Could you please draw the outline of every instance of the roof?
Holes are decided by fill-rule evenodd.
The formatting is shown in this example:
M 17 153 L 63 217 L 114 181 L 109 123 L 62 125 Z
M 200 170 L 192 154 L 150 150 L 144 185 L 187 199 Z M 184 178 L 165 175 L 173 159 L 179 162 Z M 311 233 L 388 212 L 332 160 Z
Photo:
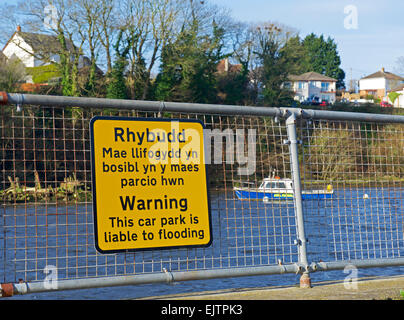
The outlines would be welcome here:
M 240 64 L 232 64 L 228 61 L 227 57 L 226 59 L 222 59 L 218 64 L 217 67 L 217 71 L 218 73 L 231 72 L 229 73 L 236 72 L 241 72 L 242 68 L 242 65 Z
M 34 52 L 51 53 L 55 54 L 61 52 L 61 46 L 60 42 L 56 36 L 52 35 L 43 34 L 27 32 L 16 31 L 8 41 L 4 47 L 3 52 L 7 46 L 14 38 L 17 33 L 29 46 L 31 46 Z M 67 50 L 71 50 L 74 46 L 70 41 L 66 39 Z M 18 45 L 18 43 L 14 42 L 15 43 Z
M 404 83 L 402 84 L 401 84 L 391 90 L 391 92 L 403 91 L 404 89 Z
M 56 36 L 43 34 L 34 33 L 26 32 L 17 32 L 24 40 L 28 44 L 32 47 L 34 51 L 45 51 L 49 52 L 56 53 L 61 51 L 61 45 L 59 40 Z M 70 41 L 66 40 L 67 49 L 69 50 L 74 47 Z
M 379 71 L 364 77 L 360 80 L 366 79 L 379 78 L 383 78 L 391 80 L 399 80 L 404 81 L 404 77 L 403 79 L 402 77 L 386 71 L 385 71 L 383 67 L 382 70 Z
M 287 78 L 292 81 L 322 81 L 337 82 L 337 80 L 333 78 L 326 76 L 316 72 L 308 72 L 301 75 L 291 75 Z

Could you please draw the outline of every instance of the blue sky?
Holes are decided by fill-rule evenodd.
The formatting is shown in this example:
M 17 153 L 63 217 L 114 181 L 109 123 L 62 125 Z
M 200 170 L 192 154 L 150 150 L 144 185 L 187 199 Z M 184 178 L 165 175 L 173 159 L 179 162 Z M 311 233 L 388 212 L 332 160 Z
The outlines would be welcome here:
M 404 0 L 385 0 L 381 1 L 367 0 L 336 0 L 332 1 L 310 0 L 211 0 L 211 3 L 228 8 L 233 18 L 239 21 L 250 22 L 260 22 L 271 21 L 281 23 L 297 29 L 302 37 L 312 32 L 319 35 L 323 34 L 334 39 L 337 44 L 342 61 L 342 67 L 346 73 L 346 84 L 350 80 L 352 67 L 352 77 L 356 79 L 380 70 L 383 66 L 388 71 L 394 71 L 396 64 L 396 59 L 400 56 L 404 56 Z M 344 22 L 349 15 L 344 13 L 344 8 L 351 5 L 357 8 L 358 25 L 357 29 L 345 29 Z

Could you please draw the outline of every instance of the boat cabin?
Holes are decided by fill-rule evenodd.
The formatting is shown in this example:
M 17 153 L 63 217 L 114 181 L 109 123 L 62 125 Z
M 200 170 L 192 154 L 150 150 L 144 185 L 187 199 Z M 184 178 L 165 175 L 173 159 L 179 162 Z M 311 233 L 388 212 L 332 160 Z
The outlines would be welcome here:
M 265 178 L 259 188 L 260 189 L 275 189 L 280 190 L 278 189 L 292 190 L 292 180 L 288 179 L 279 179 Z

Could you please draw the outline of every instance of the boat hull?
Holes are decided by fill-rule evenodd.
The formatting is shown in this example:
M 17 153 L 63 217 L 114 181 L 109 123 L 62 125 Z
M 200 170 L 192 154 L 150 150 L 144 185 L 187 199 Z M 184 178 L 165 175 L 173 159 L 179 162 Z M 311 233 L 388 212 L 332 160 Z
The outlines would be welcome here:
M 255 190 L 235 189 L 235 194 L 239 200 L 259 200 L 263 201 L 268 200 L 268 201 L 273 200 L 293 200 L 294 196 L 293 197 L 293 192 L 276 192 Z M 332 198 L 333 192 L 325 191 L 303 191 L 302 194 L 302 199 L 305 200 L 324 199 L 328 199 Z

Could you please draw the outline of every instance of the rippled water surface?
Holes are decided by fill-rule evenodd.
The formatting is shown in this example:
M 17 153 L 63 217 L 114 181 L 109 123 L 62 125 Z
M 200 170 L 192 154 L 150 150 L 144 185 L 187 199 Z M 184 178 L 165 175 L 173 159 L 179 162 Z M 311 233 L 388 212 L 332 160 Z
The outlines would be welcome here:
M 296 221 L 293 208 L 293 202 L 271 203 L 239 201 L 223 193 L 218 193 L 211 196 L 212 212 L 213 243 L 210 248 L 173 251 L 146 252 L 139 256 L 147 263 L 132 266 L 128 273 L 148 272 L 165 268 L 173 271 L 211 268 L 264 265 L 275 264 L 280 259 L 284 264 L 298 262 L 297 246 L 293 243 L 296 238 Z M 359 188 L 354 190 L 336 190 L 332 200 L 313 200 L 304 202 L 306 236 L 308 240 L 308 261 L 335 261 L 357 259 L 395 258 L 404 256 L 403 222 L 404 218 L 403 203 L 404 189 L 385 189 Z M 82 274 L 91 270 L 100 274 L 109 272 L 108 266 L 92 270 L 92 264 L 99 264 L 99 257 L 95 258 L 95 252 L 91 233 L 92 219 L 91 206 L 87 204 L 86 208 L 65 207 L 66 215 L 60 215 L 60 208 L 45 207 L 47 214 L 38 215 L 39 207 L 29 209 L 10 207 L 5 209 L 1 225 L 5 231 L 1 237 L 13 235 L 16 247 L 25 247 L 31 235 L 37 249 L 33 256 L 27 249 L 20 258 L 20 251 L 14 258 L 14 263 L 3 266 L 2 272 L 11 273 L 13 268 L 22 268 L 21 263 L 35 263 L 35 259 L 43 255 L 49 258 L 39 263 L 57 264 L 59 268 L 66 269 L 65 274 L 61 273 L 63 278 L 82 276 Z M 285 285 L 295 285 L 299 283 L 299 275 L 291 274 L 257 276 L 156 284 L 49 292 L 12 297 L 11 299 L 124 299 L 156 296 L 173 294 L 228 289 L 261 287 Z M 384 267 L 358 270 L 358 277 L 404 275 L 404 267 Z M 347 275 L 342 269 L 338 271 L 318 272 L 310 274 L 313 282 L 345 279 Z M 25 224 L 25 228 L 10 228 L 5 226 L 14 224 L 20 225 L 19 219 L 32 220 Z M 13 250 L 8 239 L 4 251 L 9 260 Z M 78 265 L 86 262 L 91 268 L 73 268 L 72 261 Z M 214 259 L 195 259 L 187 262 L 186 257 L 214 257 Z M 81 212 L 87 212 L 82 215 L 70 215 L 69 212 Z M 53 237 L 64 233 L 69 235 L 64 237 Z M 119 267 L 115 267 L 115 272 L 123 272 Z M 86 257 L 85 262 L 79 259 L 82 255 Z M 46 237 L 38 237 L 44 233 L 48 233 Z M 53 258 L 58 254 L 65 258 Z M 82 233 L 88 236 L 82 237 Z M 179 263 L 173 263 L 177 259 Z

